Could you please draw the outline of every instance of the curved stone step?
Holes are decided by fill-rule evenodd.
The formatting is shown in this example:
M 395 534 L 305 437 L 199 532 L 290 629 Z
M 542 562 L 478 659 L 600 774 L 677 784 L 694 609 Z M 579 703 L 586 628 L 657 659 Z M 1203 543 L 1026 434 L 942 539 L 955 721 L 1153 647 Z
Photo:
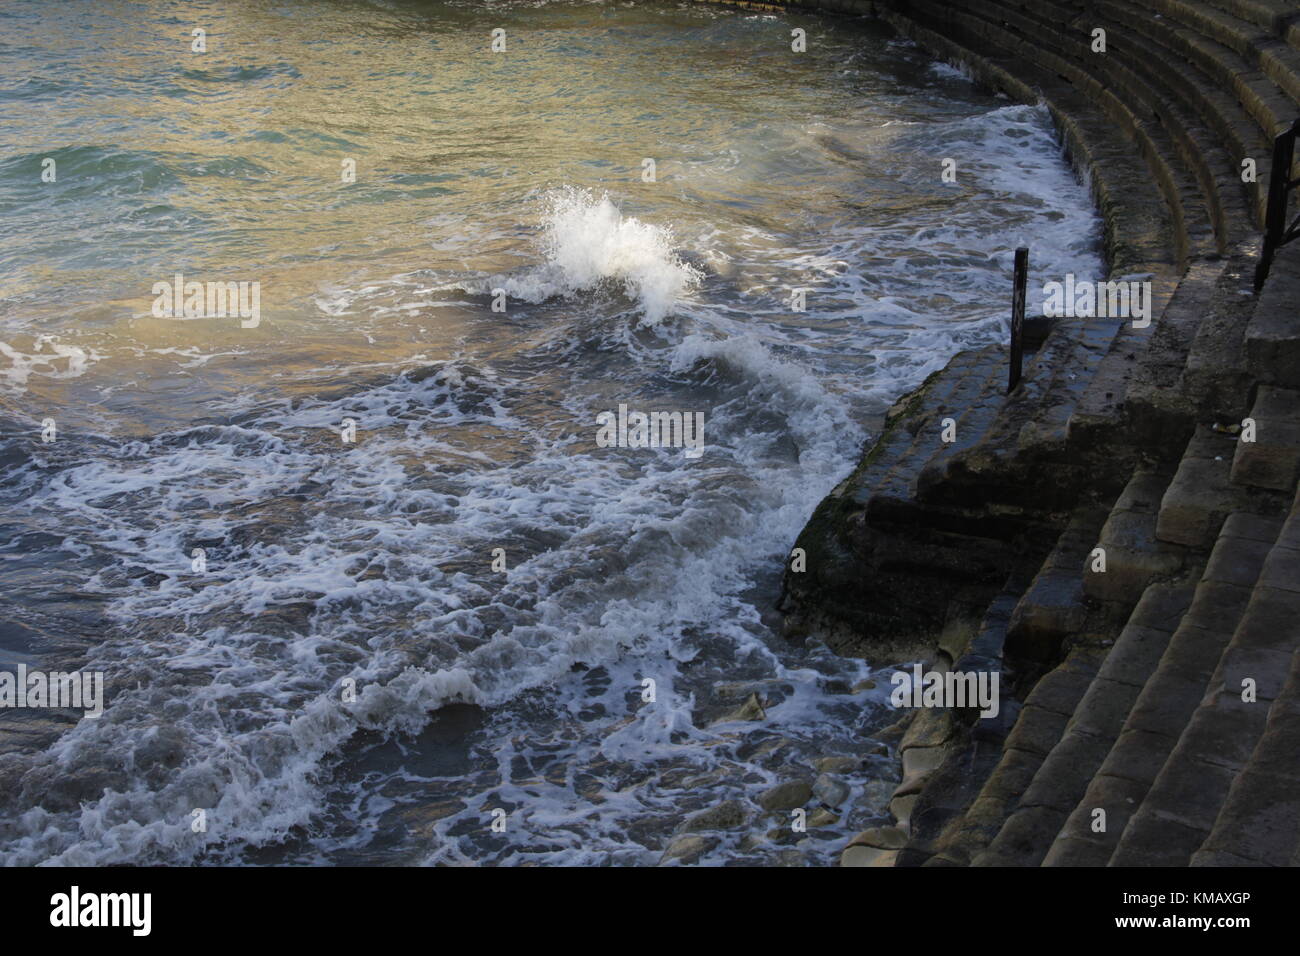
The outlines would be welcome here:
M 1252 588 L 1281 527 L 1281 521 L 1237 513 L 1225 521 L 1188 608 L 1164 646 L 1157 666 L 1145 679 L 1114 742 L 1075 808 L 1071 811 L 1043 861 L 1047 865 L 1105 865 L 1110 859 L 1129 818 L 1137 809 L 1203 696 L 1230 634 L 1248 604 Z M 1124 674 L 1125 656 L 1116 656 L 1108 675 Z M 1095 810 L 1105 810 L 1105 830 L 1094 831 Z
M 1300 651 L 1293 655 L 1286 686 L 1270 708 L 1267 725 L 1246 766 L 1234 782 L 1209 836 L 1191 859 L 1191 866 L 1235 866 L 1248 865 L 1295 866 L 1300 855 L 1300 740 Z
M 1044 760 L 1011 815 L 976 865 L 1012 865 L 1031 866 L 1040 864 L 1110 750 L 1141 691 L 1145 677 L 1154 671 L 1171 636 L 1190 604 L 1194 589 L 1188 585 L 1153 585 L 1147 589 L 1068 722 L 1061 737 Z
M 1091 555 L 1084 561 L 1083 590 L 1091 598 L 1132 608 L 1151 584 L 1177 577 L 1189 563 L 1188 548 L 1157 540 L 1155 533 L 1160 505 L 1173 476 L 1172 470 L 1160 465 L 1143 465 L 1136 469 L 1117 501 L 1100 533 L 1096 547 L 1104 550 L 1104 555 Z
M 1193 149 L 1203 157 L 1203 188 L 1216 195 L 1226 246 L 1258 227 L 1272 147 L 1257 122 L 1231 92 L 1232 82 L 1224 83 L 1217 74 L 1232 67 L 1207 48 L 1209 42 L 1190 31 L 1137 13 L 1131 0 L 1098 0 L 1092 20 L 1107 30 L 1109 55 L 1123 57 L 1131 68 L 1161 88 L 1166 102 L 1182 104 L 1178 122 L 1185 132 L 1184 149 Z M 1241 180 L 1241 160 L 1248 155 L 1261 165 L 1261 180 L 1248 184 Z M 1241 61 L 1230 49 L 1220 47 L 1219 53 Z
M 1295 627 L 1300 605 L 1300 573 L 1300 552 L 1285 546 L 1284 541 L 1300 538 L 1300 510 L 1297 506 L 1267 557 L 1245 610 L 1220 659 L 1203 698 L 1142 803 L 1125 828 L 1110 864 L 1118 866 L 1184 866 L 1209 835 L 1235 779 L 1245 768 L 1265 728 L 1271 703 L 1280 695 L 1294 655 L 1300 648 L 1300 628 Z
M 1247 368 L 1251 375 L 1260 381 L 1291 389 L 1300 389 L 1300 323 L 1296 323 L 1296 302 L 1300 300 L 1300 240 L 1278 249 L 1267 278 L 1245 332 L 1245 349 Z
M 1044 25 L 1016 8 L 1011 0 L 993 1 L 963 11 L 941 6 L 946 23 L 963 25 L 984 40 L 1017 52 L 1021 60 L 1028 60 L 1085 91 L 1095 106 L 1100 106 L 1139 147 L 1165 199 L 1174 224 L 1172 236 L 1180 264 L 1193 255 L 1213 251 L 1215 245 L 1211 215 L 1194 173 L 1187 169 L 1171 137 L 1158 120 L 1136 114 L 1128 101 L 1115 95 L 1081 64 L 1089 62 L 1079 51 L 1086 51 L 1085 35 L 1059 34 L 1059 25 Z M 932 0 L 914 0 L 912 10 L 929 10 L 932 16 L 938 15 Z M 1127 88 L 1140 100 L 1147 94 L 1140 83 Z
M 1164 198 L 1128 170 L 1132 155 L 1132 143 L 1098 112 L 1093 100 L 1053 73 L 1026 62 L 1021 45 L 1004 33 L 991 40 L 988 24 L 927 0 L 908 5 L 906 18 L 894 15 L 888 6 L 877 7 L 877 13 L 904 33 L 943 56 L 972 66 L 983 81 L 1025 102 L 1041 101 L 1048 107 L 1075 161 L 1087 173 L 1105 221 L 1107 251 L 1113 271 L 1123 273 L 1152 271 L 1164 275 L 1172 271 L 1178 261 L 1170 208 Z
M 1063 662 L 1039 681 L 1026 700 L 997 764 L 968 808 L 943 835 L 932 865 L 968 865 L 995 836 L 1046 756 L 1063 732 L 1068 720 L 1096 673 L 1103 655 L 1096 647 L 1077 647 L 1071 651 Z
M 1245 431 L 1235 445 L 1231 468 L 1231 480 L 1238 485 L 1287 492 L 1295 488 L 1300 478 L 1300 391 L 1266 386 L 1259 387 L 1249 418 L 1254 428 L 1253 442 L 1245 440 Z

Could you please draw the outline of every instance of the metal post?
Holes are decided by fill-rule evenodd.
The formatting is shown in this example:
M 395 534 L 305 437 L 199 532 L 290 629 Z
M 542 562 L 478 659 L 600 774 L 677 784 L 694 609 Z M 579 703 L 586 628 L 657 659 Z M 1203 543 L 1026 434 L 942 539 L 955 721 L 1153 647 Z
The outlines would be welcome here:
M 1023 357 L 1023 333 L 1028 265 L 1028 247 L 1020 247 L 1015 251 L 1013 299 L 1011 324 L 1010 365 L 1007 393 L 1012 392 L 1021 380 Z
M 1289 190 L 1297 184 L 1290 181 L 1296 139 L 1300 131 L 1300 120 L 1296 120 L 1290 129 L 1276 136 L 1274 142 L 1269 191 L 1267 202 L 1263 246 L 1255 275 L 1254 287 L 1257 292 L 1261 289 L 1269 271 L 1273 257 L 1277 249 L 1284 241 Z

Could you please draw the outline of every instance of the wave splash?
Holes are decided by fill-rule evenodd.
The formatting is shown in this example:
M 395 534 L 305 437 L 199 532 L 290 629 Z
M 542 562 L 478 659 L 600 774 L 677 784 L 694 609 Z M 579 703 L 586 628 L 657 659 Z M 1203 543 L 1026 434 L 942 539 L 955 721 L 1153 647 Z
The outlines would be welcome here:
M 544 199 L 543 229 L 539 244 L 545 262 L 521 275 L 489 281 L 492 288 L 504 288 L 509 295 L 535 304 L 556 296 L 565 297 L 606 286 L 615 286 L 638 305 L 644 325 L 657 325 L 687 298 L 704 276 L 676 254 L 673 229 L 626 216 L 604 192 L 598 196 L 589 189 L 567 186 L 548 192 Z

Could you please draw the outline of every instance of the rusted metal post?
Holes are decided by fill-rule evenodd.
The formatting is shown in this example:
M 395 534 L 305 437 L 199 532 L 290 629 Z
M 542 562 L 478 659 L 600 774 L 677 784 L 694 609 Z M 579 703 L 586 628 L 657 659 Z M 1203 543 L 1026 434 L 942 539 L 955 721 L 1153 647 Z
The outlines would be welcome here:
M 1013 391 L 1021 380 L 1023 357 L 1023 334 L 1028 266 L 1028 247 L 1020 247 L 1015 251 L 1014 268 L 1014 281 L 1011 326 L 1010 365 L 1007 393 Z

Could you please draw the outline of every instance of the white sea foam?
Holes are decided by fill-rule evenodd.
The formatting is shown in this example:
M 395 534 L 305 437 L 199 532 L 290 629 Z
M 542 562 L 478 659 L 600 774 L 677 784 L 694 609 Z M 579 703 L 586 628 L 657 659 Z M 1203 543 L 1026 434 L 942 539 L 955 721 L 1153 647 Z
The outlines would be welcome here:
M 655 324 L 665 319 L 699 282 L 701 275 L 675 254 L 672 229 L 626 216 L 607 194 L 597 196 L 592 190 L 564 187 L 548 193 L 544 201 L 543 230 L 539 243 L 544 262 L 538 267 L 520 274 L 489 280 L 482 285 L 504 288 L 509 296 L 535 303 L 557 296 L 569 296 L 607 284 L 620 288 L 638 307 L 646 324 Z

